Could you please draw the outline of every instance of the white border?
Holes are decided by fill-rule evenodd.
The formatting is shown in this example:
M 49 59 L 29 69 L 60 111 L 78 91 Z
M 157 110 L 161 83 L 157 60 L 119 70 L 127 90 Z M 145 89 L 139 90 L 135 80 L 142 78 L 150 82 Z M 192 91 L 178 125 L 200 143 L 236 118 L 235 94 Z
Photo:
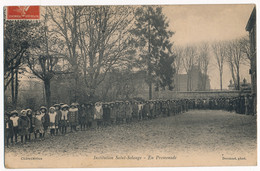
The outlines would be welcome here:
M 3 103 L 4 95 L 3 91 L 4 91 L 3 84 L 4 80 L 3 67 L 3 6 L 31 5 L 38 5 L 43 6 L 48 5 L 52 6 L 63 5 L 139 5 L 150 4 L 148 5 L 157 4 L 165 5 L 170 4 L 174 5 L 181 4 L 256 4 L 257 12 L 257 42 L 259 42 L 259 22 L 260 0 L 195 0 L 197 1 L 191 0 L 139 0 L 88 0 L 77 1 L 71 0 L 32 0 L 34 1 L 28 0 L 0 0 L 0 27 L 1 25 L 0 32 L 0 60 L 1 58 L 0 67 L 0 73 L 1 77 L 0 78 L 1 82 L 0 87 L 0 115 L 1 113 L 0 120 L 0 170 L 14 170 L 12 169 L 4 169 L 4 153 L 3 149 L 4 145 L 3 128 Z M 260 170 L 259 149 L 258 152 L 258 161 L 257 159 L 258 166 L 254 167 L 179 167 L 171 168 L 167 167 L 161 168 L 134 168 L 136 170 L 150 170 L 154 171 L 159 169 L 168 171 L 173 170 L 196 170 L 194 171 L 200 170 L 205 171 L 212 170 L 216 171 L 223 170 L 240 171 L 249 170 L 253 171 L 256 170 Z M 132 170 L 133 168 L 106 168 L 105 170 L 111 171 L 118 170 Z M 259 126 L 257 126 L 257 141 L 259 146 L 260 135 L 259 137 Z M 65 169 L 68 170 L 90 170 L 88 171 L 97 170 L 102 170 L 100 169 Z M 259 67 L 259 53 L 257 53 L 257 63 Z M 258 73 L 257 80 L 260 81 L 259 71 Z M 259 43 L 257 43 L 257 49 L 260 49 Z M 40 169 L 43 170 L 55 170 L 53 169 Z M 260 105 L 259 98 L 258 99 L 258 106 Z M 27 169 L 18 169 L 21 170 L 29 170 Z M 63 169 L 54 169 L 57 170 L 65 170 Z M 37 169 L 29 169 L 32 170 L 39 170 Z M 259 123 L 259 118 L 257 120 Z

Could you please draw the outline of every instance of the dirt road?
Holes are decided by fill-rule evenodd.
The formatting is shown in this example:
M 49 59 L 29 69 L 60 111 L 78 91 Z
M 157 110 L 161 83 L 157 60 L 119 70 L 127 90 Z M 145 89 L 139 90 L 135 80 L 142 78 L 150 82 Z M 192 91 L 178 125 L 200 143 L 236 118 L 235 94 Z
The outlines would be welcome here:
M 106 157 L 117 157 L 128 155 L 139 156 L 146 159 L 150 156 L 170 156 L 189 160 L 197 156 L 199 161 L 206 160 L 205 165 L 210 164 L 210 158 L 214 156 L 222 163 L 229 162 L 233 156 L 242 160 L 247 160 L 242 164 L 246 166 L 246 161 L 252 163 L 256 162 L 256 116 L 241 115 L 224 111 L 202 110 L 195 110 L 174 116 L 158 118 L 144 121 L 136 122 L 129 124 L 116 125 L 98 129 L 85 131 L 79 131 L 74 133 L 70 133 L 64 136 L 48 137 L 42 141 L 33 141 L 24 145 L 16 145 L 5 149 L 6 154 L 6 158 L 20 158 L 24 156 L 42 156 L 46 158 L 51 157 L 68 157 L 83 158 L 81 157 L 103 159 Z M 195 162 L 187 165 L 195 165 L 198 163 Z

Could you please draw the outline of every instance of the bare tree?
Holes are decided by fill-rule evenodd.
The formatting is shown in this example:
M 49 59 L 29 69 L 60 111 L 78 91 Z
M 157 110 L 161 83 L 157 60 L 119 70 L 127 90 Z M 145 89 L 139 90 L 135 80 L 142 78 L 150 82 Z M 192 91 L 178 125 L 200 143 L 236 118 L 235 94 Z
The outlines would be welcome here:
M 83 6 L 81 7 L 49 7 L 48 12 L 51 17 L 52 25 L 52 32 L 58 35 L 61 42 L 59 43 L 65 45 L 60 53 L 69 63 L 72 67 L 73 75 L 75 79 L 75 101 L 78 97 L 77 92 L 79 88 L 78 85 L 79 79 L 82 75 L 86 89 L 92 98 L 97 87 L 105 78 L 106 74 L 110 71 L 113 66 L 119 65 L 120 62 L 127 60 L 126 57 L 130 53 L 128 44 L 129 36 L 128 30 L 131 25 L 133 19 L 132 10 L 130 7 L 118 6 Z
M 214 55 L 214 56 L 217 62 L 217 66 L 219 71 L 220 81 L 220 90 L 224 89 L 223 88 L 223 84 L 222 86 L 223 82 L 222 84 L 223 76 L 224 64 L 227 51 L 226 50 L 226 44 L 227 43 L 219 41 L 221 42 L 218 42 L 214 43 L 211 45 Z
M 79 31 L 79 36 L 78 43 L 80 58 L 82 62 L 79 66 L 80 66 L 83 74 L 84 81 L 86 86 L 89 90 L 90 96 L 94 95 L 96 89 L 105 78 L 107 73 L 115 66 L 121 64 L 126 61 L 129 54 L 131 50 L 129 43 L 130 36 L 128 31 L 131 27 L 131 24 L 133 20 L 133 10 L 131 7 L 117 6 L 101 6 L 99 7 L 84 7 L 82 11 L 82 17 L 80 18 Z
M 203 43 L 199 46 L 198 51 L 198 65 L 200 73 L 201 81 L 200 83 L 199 81 L 199 89 L 202 90 L 206 90 L 207 81 L 208 75 L 207 76 L 208 71 L 209 59 L 209 44 L 207 43 Z
M 194 66 L 196 62 L 197 54 L 197 47 L 195 46 L 187 46 L 184 50 L 184 55 L 182 59 L 182 63 L 185 70 L 187 74 L 187 91 L 191 91 L 192 89 L 192 81 L 191 74 L 193 73 L 191 73 Z
M 227 62 L 228 62 L 232 77 L 235 87 L 236 90 L 239 90 L 240 88 L 240 67 L 241 61 L 243 58 L 243 54 L 242 49 L 240 45 L 240 41 L 241 40 L 237 39 L 229 42 L 227 46 Z
M 239 42 L 240 42 L 240 43 L 241 48 L 243 55 L 244 53 L 243 58 L 244 56 L 243 61 L 246 65 L 246 63 L 249 63 L 249 66 L 251 66 L 252 58 L 250 46 L 250 43 L 249 36 L 245 36 L 241 38 Z
M 47 7 L 46 9 L 52 23 L 49 24 L 50 28 L 51 28 L 50 32 L 53 32 L 60 39 L 60 43 L 59 43 L 62 49 L 58 55 L 62 56 L 68 61 L 72 68 L 73 76 L 75 81 L 74 92 L 74 101 L 77 101 L 78 93 L 78 84 L 79 76 L 80 72 L 78 67 L 80 62 L 78 58 L 79 58 L 78 51 L 77 51 L 79 35 L 78 32 L 79 23 L 83 7 L 75 6 L 65 6 L 63 7 Z
M 38 31 L 39 35 L 38 47 L 34 48 L 32 48 L 26 58 L 27 58 L 27 62 L 29 67 L 33 74 L 43 81 L 45 88 L 45 94 L 47 105 L 49 108 L 51 104 L 51 79 L 54 77 L 55 73 L 55 67 L 58 62 L 58 57 L 52 54 L 51 54 L 50 50 L 53 49 L 57 49 L 56 44 L 56 37 L 51 37 L 47 34 L 49 34 L 47 23 L 48 19 L 48 15 L 46 13 L 45 18 L 43 24 L 40 26 Z
M 24 55 L 28 49 L 31 45 L 29 42 L 33 39 L 31 33 L 34 27 L 38 23 L 34 23 L 29 21 L 25 21 L 25 20 L 14 22 L 9 20 L 5 20 L 7 21 L 4 21 L 4 91 L 6 92 L 7 88 L 11 85 L 11 90 L 12 104 L 15 108 L 16 107 L 18 96 L 18 91 L 19 83 L 18 76 L 22 69 L 21 67 L 24 63 Z

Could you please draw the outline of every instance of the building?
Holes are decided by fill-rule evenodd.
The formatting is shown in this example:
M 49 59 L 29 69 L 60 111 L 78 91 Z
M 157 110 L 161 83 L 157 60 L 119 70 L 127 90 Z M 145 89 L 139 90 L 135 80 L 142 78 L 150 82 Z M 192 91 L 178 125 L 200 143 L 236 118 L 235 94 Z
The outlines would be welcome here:
M 210 90 L 210 81 L 209 76 L 201 73 L 198 66 L 193 66 L 189 74 L 180 74 L 176 75 L 174 79 L 175 83 L 175 91 L 206 91 Z
M 245 29 L 249 32 L 250 48 L 251 59 L 250 62 L 250 69 L 249 73 L 251 74 L 251 78 L 252 90 L 251 92 L 254 100 L 253 104 L 254 108 L 254 113 L 256 113 L 257 95 L 257 87 L 256 83 L 257 83 L 256 77 L 257 79 L 256 73 L 257 75 L 256 58 L 256 8 L 255 6 L 250 16 Z

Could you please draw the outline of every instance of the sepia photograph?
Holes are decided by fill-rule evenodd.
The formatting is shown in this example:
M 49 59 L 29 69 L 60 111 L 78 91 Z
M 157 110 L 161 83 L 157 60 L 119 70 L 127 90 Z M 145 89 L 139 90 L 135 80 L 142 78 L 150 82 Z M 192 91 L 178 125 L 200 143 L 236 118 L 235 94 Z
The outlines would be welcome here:
M 130 167 L 181 167 L 214 166 L 257 166 L 257 81 L 256 40 L 256 16 L 257 6 L 253 4 L 173 4 L 169 5 L 106 5 L 14 6 L 10 5 L 3 7 L 3 96 L 4 167 L 9 169 L 36 168 L 107 168 Z

